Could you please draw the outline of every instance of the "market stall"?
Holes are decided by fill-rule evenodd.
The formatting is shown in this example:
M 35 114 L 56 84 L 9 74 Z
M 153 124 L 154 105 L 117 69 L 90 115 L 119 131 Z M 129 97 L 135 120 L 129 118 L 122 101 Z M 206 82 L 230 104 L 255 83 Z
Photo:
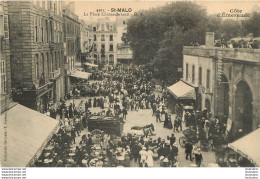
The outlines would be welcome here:
M 46 115 L 40 113 L 24 106 L 17 104 L 9 110 L 2 114 L 1 115 L 1 133 L 0 137 L 1 149 L 1 165 L 5 167 L 27 167 L 34 166 L 34 163 L 38 158 L 41 155 L 42 151 L 52 136 L 56 133 L 59 128 L 59 122 L 56 120 Z
M 234 161 L 238 163 L 244 158 L 250 161 L 255 167 L 259 167 L 260 165 L 260 159 L 259 150 L 260 142 L 259 137 L 260 139 L 260 129 L 258 129 L 241 138 L 232 143 L 228 144 L 228 147 L 233 150 L 236 154 L 229 158 L 230 162 L 233 163 Z M 245 160 L 244 160 L 245 162 L 247 161 Z

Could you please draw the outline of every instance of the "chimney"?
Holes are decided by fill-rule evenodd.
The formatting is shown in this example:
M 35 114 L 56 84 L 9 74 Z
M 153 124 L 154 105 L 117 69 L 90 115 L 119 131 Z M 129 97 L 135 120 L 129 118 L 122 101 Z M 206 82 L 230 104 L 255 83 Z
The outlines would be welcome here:
M 214 36 L 214 32 L 206 32 L 205 35 L 205 46 L 208 47 L 214 47 L 215 43 Z

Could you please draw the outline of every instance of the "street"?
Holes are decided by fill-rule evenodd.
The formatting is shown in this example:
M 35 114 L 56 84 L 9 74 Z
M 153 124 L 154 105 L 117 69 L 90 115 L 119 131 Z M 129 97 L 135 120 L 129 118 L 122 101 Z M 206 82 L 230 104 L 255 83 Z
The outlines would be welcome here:
M 156 122 L 156 120 L 155 116 L 152 116 L 152 110 L 150 109 L 144 109 L 146 110 L 132 111 L 128 111 L 128 113 L 127 117 L 125 121 L 123 133 L 125 134 L 129 133 L 140 132 L 142 133 L 142 131 L 135 131 L 131 130 L 131 127 L 136 126 L 143 126 L 148 125 L 152 123 L 154 126 L 155 131 L 154 132 L 155 135 L 150 137 L 154 140 L 158 139 L 159 137 L 166 140 L 168 135 L 170 137 L 173 132 L 173 129 L 168 129 L 163 127 L 163 122 L 160 123 Z M 182 135 L 183 136 L 182 132 L 175 132 L 174 134 L 176 138 L 176 146 L 177 144 L 179 150 L 178 159 L 179 163 L 178 167 L 189 167 L 193 164 L 195 164 L 195 161 L 186 160 L 185 157 L 185 148 L 182 148 L 179 143 L 179 139 Z M 215 153 L 211 149 L 207 152 L 201 151 L 203 157 L 203 161 L 201 167 L 207 167 L 209 163 L 216 163 Z M 90 97 L 84 98 L 86 97 L 82 97 L 78 99 L 74 99 L 74 101 L 75 105 L 79 107 L 80 103 L 84 104 L 86 100 L 90 99 Z M 89 134 L 89 132 L 86 127 L 82 132 L 80 136 L 76 138 L 76 144 L 75 146 L 80 142 L 81 138 L 81 136 L 85 134 Z M 100 107 L 91 107 L 93 108 L 89 108 L 89 109 L 92 113 L 96 113 L 100 111 Z M 131 167 L 138 167 L 138 163 L 136 163 L 132 161 L 131 163 Z M 154 167 L 158 167 L 160 166 L 158 161 L 154 161 Z M 72 100 L 70 100 L 66 101 L 67 106 L 71 101 Z M 174 113 L 172 114 L 172 121 L 175 117 Z M 198 144 L 194 144 L 194 148 L 197 148 Z M 183 124 L 183 130 L 185 130 L 185 126 Z M 81 105 L 83 109 L 84 109 L 84 105 Z

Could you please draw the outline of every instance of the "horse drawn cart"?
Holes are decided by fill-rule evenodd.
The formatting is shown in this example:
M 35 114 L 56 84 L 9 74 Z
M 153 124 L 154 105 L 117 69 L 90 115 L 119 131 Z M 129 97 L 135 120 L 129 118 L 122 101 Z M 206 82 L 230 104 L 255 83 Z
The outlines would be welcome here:
M 183 131 L 184 136 L 183 136 L 179 138 L 179 142 L 181 146 L 182 147 L 184 148 L 186 143 L 188 142 L 192 144 L 192 145 L 197 143 L 200 142 L 200 146 L 201 150 L 206 151 L 210 150 L 209 149 L 209 144 L 210 144 L 208 139 L 206 138 L 205 133 L 203 130 L 204 129 L 197 129 L 200 131 L 196 132 L 198 131 L 191 129 L 193 128 L 189 128 Z
M 121 136 L 123 130 L 124 124 L 122 121 L 113 117 L 99 116 L 97 116 L 93 115 L 92 117 L 91 115 L 87 121 L 88 123 L 88 130 L 90 131 L 94 131 L 92 130 L 98 129 L 108 134 L 112 135 Z

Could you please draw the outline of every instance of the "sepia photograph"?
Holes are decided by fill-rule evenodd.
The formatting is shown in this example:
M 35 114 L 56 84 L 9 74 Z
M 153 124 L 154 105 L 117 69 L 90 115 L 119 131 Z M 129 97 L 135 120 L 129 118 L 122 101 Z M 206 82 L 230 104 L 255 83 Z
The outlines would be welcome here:
M 27 0 L 22 1 L 2 0 L 0 4 L 1 92 L 0 167 L 9 167 L 33 168 L 42 167 L 74 167 L 87 168 L 91 167 L 136 168 L 158 167 L 177 168 L 181 167 L 202 168 L 217 168 L 260 167 L 260 161 L 260 1 L 119 1 Z

